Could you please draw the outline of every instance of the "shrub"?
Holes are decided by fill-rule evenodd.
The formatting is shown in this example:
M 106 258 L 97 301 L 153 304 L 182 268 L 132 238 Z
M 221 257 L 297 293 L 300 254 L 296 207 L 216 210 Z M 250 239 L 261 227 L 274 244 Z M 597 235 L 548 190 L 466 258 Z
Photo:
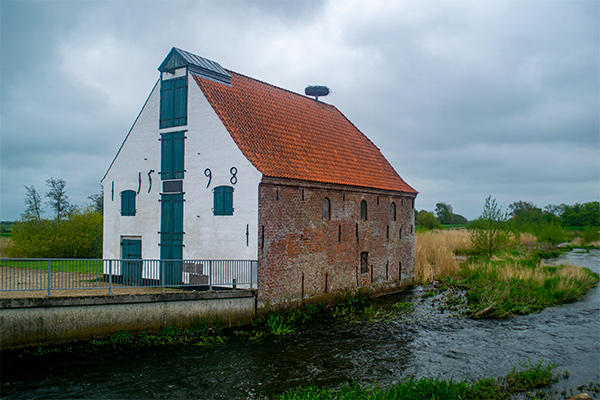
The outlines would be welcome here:
M 541 225 L 533 229 L 533 234 L 536 236 L 538 244 L 546 243 L 550 245 L 555 246 L 561 243 L 568 241 L 568 237 L 567 233 L 564 228 L 557 225 Z
M 45 220 L 24 219 L 13 225 L 12 246 L 7 250 L 10 257 L 42 258 L 102 258 L 102 214 L 90 207 L 89 207 L 83 210 L 73 210 L 65 220 Z
M 440 223 L 432 213 L 423 210 L 419 212 L 416 217 L 415 224 L 424 228 L 432 230 L 433 229 L 437 229 L 441 227 Z
M 593 227 L 589 226 L 583 231 L 582 235 L 582 239 L 584 243 L 584 244 L 588 244 L 599 241 L 600 239 L 600 231 L 597 227 Z

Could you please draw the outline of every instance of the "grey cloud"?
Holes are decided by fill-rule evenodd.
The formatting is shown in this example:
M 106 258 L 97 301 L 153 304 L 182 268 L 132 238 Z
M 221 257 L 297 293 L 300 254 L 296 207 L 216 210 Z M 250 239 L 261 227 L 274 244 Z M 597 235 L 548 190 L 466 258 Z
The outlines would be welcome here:
M 600 141 L 600 3 L 588 1 L 521 2 L 517 1 L 475 2 L 370 2 L 178 1 L 1 2 L 1 63 L 2 219 L 14 219 L 22 210 L 23 184 L 33 184 L 40 190 L 49 176 L 66 178 L 71 200 L 82 202 L 99 188 L 99 182 L 158 77 L 157 67 L 173 45 L 218 61 L 225 67 L 301 93 L 307 84 L 328 84 L 333 92 L 328 98 L 380 148 L 404 179 L 420 191 L 416 208 L 434 209 L 436 201 L 450 202 L 457 212 L 471 218 L 477 216 L 488 193 L 504 204 L 527 199 L 541 206 L 551 203 L 573 203 L 598 199 Z

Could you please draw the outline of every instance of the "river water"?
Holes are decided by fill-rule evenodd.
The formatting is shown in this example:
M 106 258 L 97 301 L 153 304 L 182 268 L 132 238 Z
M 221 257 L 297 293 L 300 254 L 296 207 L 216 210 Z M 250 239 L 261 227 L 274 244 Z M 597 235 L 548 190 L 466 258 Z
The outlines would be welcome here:
M 411 376 L 451 378 L 455 380 L 472 379 L 505 375 L 523 360 L 552 362 L 558 366 L 558 371 L 568 370 L 571 376 L 556 383 L 552 389 L 558 391 L 591 383 L 600 384 L 600 287 L 593 288 L 580 302 L 551 308 L 540 313 L 501 321 L 472 320 L 437 311 L 434 298 L 423 299 L 422 294 L 427 288 L 417 287 L 410 292 L 384 297 L 374 300 L 382 318 L 310 327 L 281 338 L 271 338 L 258 342 L 234 341 L 213 347 L 180 346 L 96 356 L 66 361 L 55 360 L 37 365 L 18 366 L 2 364 L 1 398 L 187 398 L 210 399 L 261 398 L 301 385 L 314 383 L 318 386 L 336 387 L 352 381 L 367 384 L 389 385 Z M 559 260 L 587 267 L 600 273 L 600 250 L 592 250 L 588 253 L 569 253 Z M 396 302 L 412 302 L 415 306 L 409 309 L 394 307 Z

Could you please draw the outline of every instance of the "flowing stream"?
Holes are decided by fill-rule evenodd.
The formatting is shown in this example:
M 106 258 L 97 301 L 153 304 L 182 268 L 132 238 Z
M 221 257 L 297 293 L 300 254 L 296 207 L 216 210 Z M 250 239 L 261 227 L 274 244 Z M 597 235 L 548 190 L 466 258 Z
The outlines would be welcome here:
M 451 378 L 455 380 L 475 379 L 505 375 L 523 360 L 552 362 L 558 366 L 558 371 L 568 370 L 571 376 L 556 383 L 552 389 L 558 391 L 591 383 L 600 384 L 600 287 L 594 288 L 578 302 L 548 309 L 540 313 L 501 321 L 473 320 L 437 311 L 434 298 L 422 299 L 425 288 L 417 287 L 410 292 L 378 298 L 374 301 L 383 318 L 314 326 L 287 336 L 254 342 L 232 340 L 225 344 L 212 347 L 182 346 L 101 355 L 66 361 L 56 360 L 26 366 L 1 363 L 1 398 L 185 398 L 212 399 L 263 398 L 300 385 L 315 384 L 319 386 L 335 387 L 354 381 L 359 383 L 389 385 L 410 376 Z M 559 261 L 584 266 L 600 273 L 600 249 L 584 253 L 573 252 L 561 257 Z M 393 306 L 399 302 L 412 302 L 415 307 L 401 308 Z

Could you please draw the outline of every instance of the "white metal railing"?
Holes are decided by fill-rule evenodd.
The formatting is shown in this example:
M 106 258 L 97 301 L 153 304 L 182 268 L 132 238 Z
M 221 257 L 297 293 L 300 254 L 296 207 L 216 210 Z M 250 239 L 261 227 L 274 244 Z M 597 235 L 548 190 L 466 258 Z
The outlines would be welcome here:
M 47 295 L 51 296 L 53 290 L 76 290 L 107 288 L 107 294 L 112 294 L 113 288 L 134 287 L 160 287 L 163 291 L 169 287 L 185 287 L 206 290 L 248 288 L 256 288 L 257 276 L 257 260 L 169 260 L 125 259 L 0 259 L 0 291 L 47 291 Z

